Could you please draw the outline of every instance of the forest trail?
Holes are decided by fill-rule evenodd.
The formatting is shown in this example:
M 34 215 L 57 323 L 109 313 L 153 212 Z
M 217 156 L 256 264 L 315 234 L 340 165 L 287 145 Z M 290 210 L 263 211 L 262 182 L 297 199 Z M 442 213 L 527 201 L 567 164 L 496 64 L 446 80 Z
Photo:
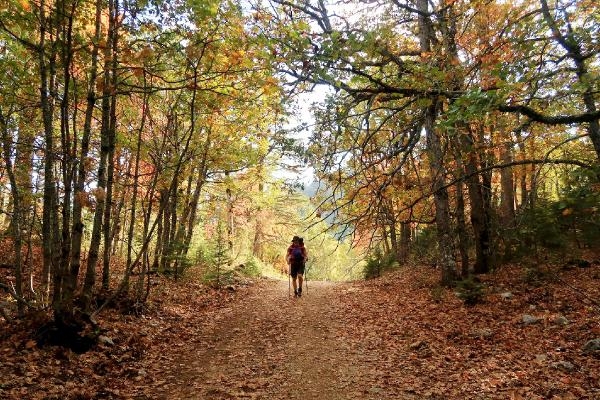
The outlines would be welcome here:
M 309 282 L 307 293 L 300 299 L 288 298 L 288 282 L 263 279 L 232 292 L 219 291 L 225 297 L 218 307 L 209 306 L 196 313 L 198 294 L 192 289 L 178 303 L 178 309 L 161 308 L 166 313 L 159 325 L 171 324 L 165 333 L 161 352 L 152 349 L 139 366 L 148 372 L 139 382 L 138 399 L 183 399 L 346 400 L 355 399 L 376 400 L 401 399 L 406 400 L 595 399 L 600 398 L 599 358 L 582 352 L 583 344 L 599 335 L 600 314 L 583 298 L 575 297 L 577 293 L 586 293 L 586 297 L 598 298 L 600 266 L 596 265 L 585 270 L 573 269 L 560 272 L 560 277 L 535 287 L 525 283 L 521 269 L 509 268 L 482 278 L 486 294 L 485 302 L 467 308 L 451 289 L 441 289 L 435 275 L 428 268 L 405 268 L 370 281 L 347 283 Z M 537 323 L 523 323 L 528 314 L 534 314 Z M 509 299 L 502 298 L 508 287 L 512 291 Z M 161 338 L 154 335 L 154 344 Z
M 253 286 L 226 307 L 214 311 L 204 317 L 206 322 L 198 325 L 197 338 L 187 346 L 176 348 L 170 357 L 173 361 L 168 379 L 162 387 L 159 398 L 168 399 L 341 399 L 369 398 L 370 389 L 376 394 L 377 388 L 364 387 L 361 383 L 369 375 L 368 364 L 361 361 L 357 350 L 352 348 L 350 342 L 344 339 L 344 328 L 339 316 L 342 311 L 337 307 L 339 296 L 352 288 L 347 284 L 324 282 L 309 282 L 304 295 L 300 298 L 288 297 L 288 281 L 265 280 Z
M 311 282 L 301 299 L 288 298 L 288 281 L 239 279 L 229 288 L 216 289 L 190 278 L 177 282 L 159 277 L 153 284 L 155 288 L 143 315 L 105 313 L 101 322 L 104 334 L 96 347 L 82 355 L 57 346 L 37 346 L 26 326 L 4 331 L 4 341 L 0 340 L 0 398 L 10 400 L 192 400 L 249 399 L 272 400 L 343 400 L 356 399 L 489 400 L 600 399 L 600 350 L 585 351 L 589 341 L 600 337 L 600 310 L 592 300 L 600 297 L 600 263 L 586 268 L 557 269 L 553 279 L 534 286 L 527 284 L 519 266 L 481 277 L 485 292 L 484 302 L 467 308 L 452 289 L 440 288 L 437 276 L 427 268 L 403 268 L 373 280 L 349 283 Z

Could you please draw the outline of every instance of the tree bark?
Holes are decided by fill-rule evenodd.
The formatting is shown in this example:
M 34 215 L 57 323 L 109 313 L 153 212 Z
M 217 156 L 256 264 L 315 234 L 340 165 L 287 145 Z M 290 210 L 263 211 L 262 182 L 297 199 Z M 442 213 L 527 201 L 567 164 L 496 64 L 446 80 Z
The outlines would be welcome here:
M 233 194 L 230 185 L 231 185 L 229 172 L 225 172 L 226 180 L 226 219 L 227 241 L 229 254 L 232 254 L 233 250 L 234 221 L 234 217 L 233 212 L 234 205 Z
M 456 213 L 457 225 L 456 229 L 458 240 L 458 249 L 460 257 L 461 277 L 464 278 L 468 277 L 470 272 L 469 268 L 468 237 L 465 219 L 465 215 L 464 186 L 462 182 L 458 181 L 456 184 Z
M 114 43 L 113 38 L 117 33 L 117 17 L 116 0 L 109 0 L 109 22 L 108 35 L 109 39 L 105 48 L 104 55 L 105 62 L 104 67 L 101 114 L 100 145 L 99 163 L 97 173 L 98 178 L 95 193 L 96 205 L 89 249 L 89 252 L 83 291 L 84 298 L 90 298 L 96 279 L 96 267 L 98 263 L 102 238 L 102 230 L 104 218 L 104 207 L 106 206 L 107 184 L 107 173 L 108 157 L 110 152 L 111 118 L 111 113 L 112 99 L 117 89 L 112 87 L 113 82 L 112 75 L 112 58 L 116 56 L 116 49 L 112 48 Z
M 9 134 L 9 123 L 4 116 L 0 115 L 0 133 L 2 137 L 3 156 L 7 174 L 9 179 L 13 201 L 12 219 L 11 226 L 12 228 L 10 233 L 13 240 L 13 245 L 14 259 L 13 264 L 15 276 L 15 294 L 19 299 L 23 297 L 22 260 L 22 228 L 23 220 L 22 197 L 21 186 L 17 180 L 11 154 L 14 147 L 11 139 L 12 135 Z M 19 317 L 23 316 L 24 310 L 23 303 L 17 300 L 17 308 Z
M 74 192 L 73 217 L 70 264 L 72 268 L 79 271 L 81 264 L 81 252 L 84 226 L 82 218 L 82 212 L 84 207 L 88 205 L 87 195 L 85 192 L 85 184 L 87 177 L 87 161 L 89 152 L 92 128 L 92 122 L 94 110 L 97 102 L 97 98 L 95 88 L 98 75 L 98 60 L 99 50 L 98 43 L 100 39 L 101 29 L 101 15 L 103 2 L 100 0 L 96 0 L 94 37 L 91 57 L 91 61 L 87 92 L 87 99 L 81 143 L 79 162 L 75 181 Z
M 561 30 L 551 14 L 546 0 L 540 0 L 543 15 L 545 20 L 552 32 L 553 36 L 566 52 L 566 56 L 572 60 L 575 66 L 575 73 L 578 79 L 578 83 L 585 87 L 582 97 L 587 113 L 594 114 L 597 110 L 595 102 L 595 90 L 593 84 L 597 78 L 590 75 L 585 62 L 589 58 L 584 55 L 580 44 L 573 35 L 572 28 L 569 21 L 567 21 L 567 29 Z M 587 130 L 594 147 L 598 159 L 600 160 L 600 121 L 596 118 L 588 122 Z M 567 34 L 563 34 L 566 30 Z
M 423 125 L 426 137 L 428 154 L 430 159 L 430 171 L 432 178 L 432 190 L 434 194 L 435 211 L 439 256 L 441 267 L 441 284 L 447 286 L 452 285 L 456 278 L 456 267 L 451 230 L 448 195 L 446 187 L 445 169 L 443 161 L 443 151 L 440 138 L 435 129 L 435 123 L 439 107 L 439 102 L 438 98 L 431 98 L 432 104 L 424 109 L 424 121 Z M 427 0 L 416 0 L 416 5 L 419 12 L 418 18 L 420 50 L 424 53 L 429 53 L 431 49 L 431 43 L 433 32 L 429 16 Z
M 54 170 L 55 166 L 54 119 L 54 93 L 56 65 L 56 52 L 54 43 L 47 44 L 46 37 L 52 37 L 52 25 L 47 23 L 54 21 L 46 13 L 48 6 L 45 0 L 41 0 L 39 8 L 40 12 L 40 35 L 38 56 L 40 80 L 40 101 L 44 131 L 45 144 L 44 149 L 44 186 L 42 220 L 43 274 L 44 280 L 51 275 L 53 279 L 52 307 L 55 312 L 55 318 L 59 323 L 63 315 L 61 293 L 63 278 L 63 267 L 59 265 L 55 249 L 60 249 L 57 221 L 57 196 Z
M 515 212 L 515 196 L 514 189 L 515 185 L 512 167 L 508 167 L 500 170 L 501 188 L 501 205 L 500 203 L 501 210 L 502 226 L 510 229 L 514 224 L 516 215 Z M 501 152 L 501 159 L 504 164 L 509 164 L 513 162 L 512 145 L 513 144 L 508 141 L 502 145 Z
M 107 174 L 106 200 L 104 212 L 103 235 L 104 246 L 103 251 L 102 287 L 108 290 L 110 281 L 110 265 L 112 249 L 111 231 L 114 229 L 111 216 L 113 209 L 113 196 L 115 161 L 115 156 L 117 121 L 116 111 L 117 101 L 117 95 L 111 96 L 110 121 L 108 135 L 108 157 L 107 164 L 108 169 Z M 112 37 L 112 42 L 113 56 L 111 62 L 111 86 L 115 92 L 118 85 L 118 58 L 117 53 L 119 36 L 118 32 L 119 28 L 118 13 L 119 6 L 118 0 L 114 0 L 115 26 Z M 90 294 L 88 292 L 88 299 Z
M 69 264 L 70 260 L 72 234 L 71 230 L 72 216 L 72 198 L 75 169 L 75 148 L 70 125 L 70 119 L 77 120 L 77 109 L 70 110 L 70 101 L 75 92 L 71 93 L 71 87 L 72 79 L 71 72 L 74 54 L 73 41 L 73 30 L 75 7 L 75 3 L 71 4 L 69 10 L 67 2 L 59 1 L 56 5 L 56 13 L 62 17 L 57 25 L 59 34 L 57 39 L 60 44 L 60 61 L 62 65 L 62 90 L 60 106 L 60 132 L 61 136 L 60 159 L 62 174 L 62 204 L 60 221 L 62 225 L 61 232 L 61 252 L 56 254 L 60 257 L 59 264 L 65 271 L 62 292 L 62 300 L 68 313 L 73 307 L 73 301 L 77 287 L 77 281 L 79 269 Z
M 408 257 L 410 248 L 411 238 L 411 229 L 409 221 L 402 221 L 400 227 L 400 239 L 398 255 L 399 260 L 403 265 L 408 261 Z
M 489 272 L 490 232 L 489 222 L 486 216 L 483 188 L 480 175 L 476 173 L 479 169 L 480 163 L 474 148 L 475 146 L 472 134 L 468 132 L 461 136 L 463 143 L 461 147 L 467 150 L 467 160 L 465 164 L 465 172 L 468 177 L 466 181 L 471 205 L 470 209 L 471 223 L 474 235 L 475 253 L 476 256 L 474 265 L 473 272 L 479 274 Z

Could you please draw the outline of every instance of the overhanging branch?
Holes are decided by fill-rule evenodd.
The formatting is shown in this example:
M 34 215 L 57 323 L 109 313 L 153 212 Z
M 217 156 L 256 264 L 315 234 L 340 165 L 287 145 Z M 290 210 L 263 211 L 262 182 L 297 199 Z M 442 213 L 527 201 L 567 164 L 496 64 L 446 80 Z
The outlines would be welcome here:
M 565 115 L 551 116 L 545 115 L 537 111 L 530 107 L 522 105 L 502 105 L 497 108 L 500 112 L 519 113 L 526 116 L 535 122 L 539 122 L 548 125 L 563 125 L 581 123 L 596 121 L 600 119 L 600 111 L 584 113 L 575 115 Z

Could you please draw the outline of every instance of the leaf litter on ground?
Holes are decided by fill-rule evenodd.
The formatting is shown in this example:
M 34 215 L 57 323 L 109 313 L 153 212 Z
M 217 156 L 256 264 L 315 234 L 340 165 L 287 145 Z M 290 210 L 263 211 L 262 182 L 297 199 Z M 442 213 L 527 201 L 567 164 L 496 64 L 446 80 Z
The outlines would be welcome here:
M 109 309 L 101 315 L 100 324 L 109 341 L 101 342 L 88 352 L 81 355 L 60 347 L 37 347 L 29 322 L 3 323 L 0 346 L 0 399 L 221 399 L 228 398 L 289 399 L 397 399 L 589 399 L 600 398 L 600 357 L 581 351 L 587 341 L 600 337 L 600 309 L 594 299 L 600 298 L 600 266 L 595 264 L 585 269 L 554 269 L 547 279 L 532 285 L 521 266 L 508 266 L 480 278 L 485 292 L 483 302 L 467 308 L 452 289 L 438 287 L 438 272 L 428 267 L 399 269 L 375 280 L 350 283 L 315 283 L 302 299 L 287 298 L 287 282 L 263 279 L 226 289 L 216 289 L 188 280 L 176 282 L 159 277 L 143 315 L 123 315 Z M 524 314 L 534 316 L 539 322 L 523 324 Z

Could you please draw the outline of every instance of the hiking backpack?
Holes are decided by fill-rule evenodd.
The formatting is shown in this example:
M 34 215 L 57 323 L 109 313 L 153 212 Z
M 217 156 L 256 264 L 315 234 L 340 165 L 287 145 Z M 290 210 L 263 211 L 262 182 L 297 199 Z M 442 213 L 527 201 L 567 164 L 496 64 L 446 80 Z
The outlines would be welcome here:
M 304 255 L 302 249 L 299 247 L 294 247 L 292 250 L 291 257 L 293 262 L 296 263 L 302 263 L 304 260 Z

